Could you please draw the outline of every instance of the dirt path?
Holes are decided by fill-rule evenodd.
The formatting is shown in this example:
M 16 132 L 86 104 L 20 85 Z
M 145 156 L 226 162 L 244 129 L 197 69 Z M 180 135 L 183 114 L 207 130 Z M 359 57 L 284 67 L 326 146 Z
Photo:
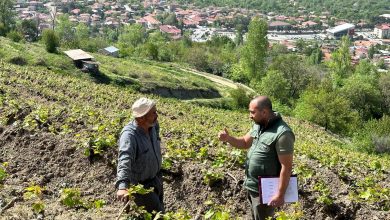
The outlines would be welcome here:
M 253 90 L 253 89 L 247 86 L 240 83 L 236 83 L 231 80 L 215 75 L 203 72 L 198 71 L 193 69 L 187 68 L 183 68 L 177 65 L 174 65 L 174 66 L 183 71 L 191 73 L 197 75 L 202 76 L 212 81 L 217 83 L 228 87 L 233 89 L 237 89 L 239 85 L 240 86 L 244 88 L 249 92 L 257 93 Z

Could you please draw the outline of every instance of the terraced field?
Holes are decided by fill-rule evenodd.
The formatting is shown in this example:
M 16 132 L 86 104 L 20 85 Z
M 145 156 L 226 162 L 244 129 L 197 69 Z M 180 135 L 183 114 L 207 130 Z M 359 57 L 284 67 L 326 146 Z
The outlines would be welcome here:
M 71 71 L 62 71 L 50 65 L 15 65 L 2 58 L 0 65 L 0 208 L 2 219 L 112 219 L 117 217 L 123 205 L 115 200 L 114 184 L 116 171 L 117 138 L 121 129 L 130 119 L 132 102 L 143 95 L 158 100 L 159 117 L 163 146 L 165 195 L 164 200 L 168 212 L 164 219 L 245 219 L 249 216 L 245 193 L 242 184 L 244 176 L 243 163 L 245 159 L 245 152 L 224 145 L 217 140 L 217 132 L 226 127 L 237 135 L 246 133 L 252 127 L 247 113 L 202 107 L 175 99 L 141 93 L 130 84 L 103 83 L 94 77 Z M 297 139 L 293 171 L 299 175 L 299 203 L 286 205 L 278 211 L 279 219 L 390 219 L 390 180 L 389 176 L 390 160 L 389 156 L 377 156 L 354 152 L 347 148 L 346 140 L 326 132 L 318 126 L 291 118 L 285 118 L 294 130 Z M 166 72 L 168 78 L 174 73 Z

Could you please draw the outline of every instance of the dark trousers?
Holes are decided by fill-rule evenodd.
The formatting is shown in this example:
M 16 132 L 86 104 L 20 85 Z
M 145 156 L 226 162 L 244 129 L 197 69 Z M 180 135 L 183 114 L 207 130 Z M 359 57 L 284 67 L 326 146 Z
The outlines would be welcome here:
M 154 191 L 145 195 L 137 194 L 134 195 L 135 199 L 136 200 L 134 200 L 137 206 L 144 206 L 146 211 L 150 213 L 154 211 L 159 212 L 164 212 L 163 197 L 163 187 L 162 176 L 158 175 L 154 178 L 140 183 L 145 186 L 143 187 L 146 189 L 153 187 Z
M 255 220 L 265 220 L 269 217 L 273 217 L 275 209 L 275 208 L 272 207 L 265 204 L 261 204 L 260 201 L 259 194 L 248 190 L 247 193 L 247 198 L 251 207 L 252 219 Z

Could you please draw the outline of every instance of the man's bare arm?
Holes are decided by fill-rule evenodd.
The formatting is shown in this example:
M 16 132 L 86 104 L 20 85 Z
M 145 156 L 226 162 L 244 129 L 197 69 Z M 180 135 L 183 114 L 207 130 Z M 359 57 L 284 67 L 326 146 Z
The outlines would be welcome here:
M 220 141 L 227 142 L 233 146 L 240 149 L 247 149 L 251 146 L 253 139 L 250 135 L 250 133 L 248 133 L 245 135 L 241 137 L 234 137 L 229 135 L 229 133 L 225 127 L 224 131 L 221 131 L 218 135 Z

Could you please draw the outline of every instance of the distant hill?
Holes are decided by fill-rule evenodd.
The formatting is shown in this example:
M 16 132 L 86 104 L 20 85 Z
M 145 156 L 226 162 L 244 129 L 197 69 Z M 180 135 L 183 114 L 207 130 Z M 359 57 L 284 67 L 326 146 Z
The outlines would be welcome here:
M 38 218 L 32 207 L 44 203 L 44 219 L 115 219 L 123 206 L 115 198 L 114 182 L 116 173 L 117 141 L 120 130 L 130 119 L 132 102 L 143 95 L 157 100 L 161 130 L 164 163 L 165 205 L 172 219 L 184 219 L 185 212 L 194 219 L 197 215 L 200 219 L 222 213 L 229 219 L 246 219 L 249 215 L 245 191 L 242 186 L 244 175 L 243 163 L 247 152 L 232 149 L 217 140 L 217 132 L 226 127 L 235 135 L 243 135 L 252 127 L 247 113 L 198 106 L 178 99 L 161 97 L 157 95 L 141 93 L 139 87 L 143 87 L 149 78 L 131 76 L 138 72 L 147 72 L 152 76 L 175 80 L 185 89 L 187 85 L 196 88 L 215 88 L 219 92 L 219 85 L 175 69 L 162 73 L 161 68 L 169 69 L 169 65 L 110 59 L 95 54 L 107 81 L 79 72 L 64 55 L 49 55 L 37 45 L 13 43 L 0 38 L 0 197 L 0 210 L 3 219 L 29 219 Z M 278 215 L 286 215 L 293 219 L 389 219 L 390 177 L 390 157 L 354 152 L 346 147 L 347 141 L 324 131 L 321 127 L 289 117 L 284 117 L 296 133 L 296 141 L 294 157 L 294 172 L 298 174 L 300 203 L 283 207 Z M 76 206 L 66 206 L 60 201 L 66 198 L 71 199 Z M 131 79 L 126 84 L 117 83 L 119 79 Z M 33 192 L 39 196 L 22 196 L 26 192 Z M 118 66 L 118 73 L 107 70 Z M 14 57 L 26 58 L 27 63 L 22 62 Z M 38 186 L 43 191 L 36 190 L 28 186 Z

